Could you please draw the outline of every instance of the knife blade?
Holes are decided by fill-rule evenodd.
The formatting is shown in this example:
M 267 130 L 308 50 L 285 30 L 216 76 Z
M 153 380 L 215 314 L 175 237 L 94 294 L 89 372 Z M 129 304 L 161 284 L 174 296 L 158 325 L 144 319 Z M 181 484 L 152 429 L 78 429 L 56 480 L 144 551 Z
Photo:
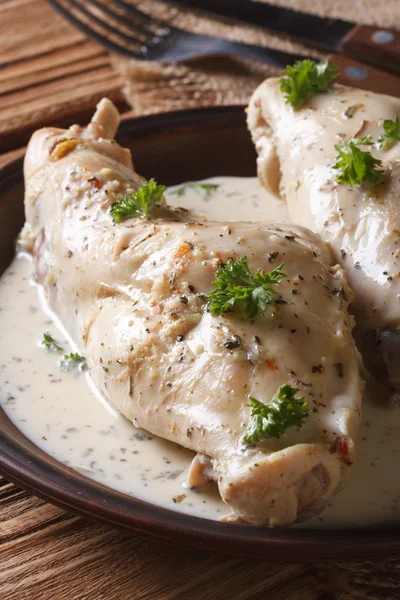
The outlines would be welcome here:
M 319 48 L 328 52 L 341 52 L 378 66 L 384 69 L 400 73 L 400 32 L 369 26 L 362 26 L 340 19 L 320 17 L 316 15 L 299 12 L 289 8 L 280 7 L 255 0 L 173 0 L 174 3 L 182 4 L 186 7 L 199 9 L 211 13 L 265 28 L 271 31 L 286 35 L 303 43 Z

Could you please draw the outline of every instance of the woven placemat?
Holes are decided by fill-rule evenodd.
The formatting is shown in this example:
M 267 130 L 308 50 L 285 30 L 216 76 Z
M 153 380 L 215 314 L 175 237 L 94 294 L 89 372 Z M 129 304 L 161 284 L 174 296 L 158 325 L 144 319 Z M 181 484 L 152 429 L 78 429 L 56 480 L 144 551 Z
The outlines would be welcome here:
M 114 56 L 113 62 L 123 75 L 125 80 L 124 93 L 135 114 L 140 115 L 210 105 L 246 104 L 255 87 L 266 77 L 278 73 L 272 67 L 245 60 L 221 59 L 202 59 L 178 65 L 159 65 L 155 63 L 122 59 Z M 400 600 L 400 559 L 358 563 L 339 564 L 333 567 L 328 565 L 316 566 L 321 579 L 328 579 L 338 600 Z M 197 11 L 191 11 L 154 1 L 134 2 L 144 11 L 162 18 L 182 28 L 304 54 L 309 54 L 310 50 L 285 38 L 275 36 L 257 28 L 234 24 L 223 19 L 209 18 Z M 274 0 L 275 4 L 325 16 L 342 18 L 361 23 L 393 28 L 400 20 L 400 0 L 303 0 Z M 324 55 L 314 52 L 316 57 Z
M 210 105 L 246 104 L 251 94 L 260 82 L 266 77 L 278 73 L 273 67 L 249 61 L 226 58 L 201 59 L 178 65 L 160 65 L 155 63 L 114 58 L 114 64 L 123 74 L 125 81 L 124 91 L 126 99 L 137 115 Z M 191 11 L 158 1 L 148 0 L 135 1 L 135 5 L 154 16 L 158 16 L 181 28 L 209 34 L 309 55 L 310 50 L 285 38 L 270 34 L 259 28 L 241 25 L 218 18 L 209 18 L 199 11 Z M 274 0 L 274 4 L 294 8 L 323 16 L 329 16 L 348 19 L 356 22 L 394 28 L 396 23 L 400 23 L 400 0 Z M 312 51 L 316 57 L 323 57 L 316 51 Z

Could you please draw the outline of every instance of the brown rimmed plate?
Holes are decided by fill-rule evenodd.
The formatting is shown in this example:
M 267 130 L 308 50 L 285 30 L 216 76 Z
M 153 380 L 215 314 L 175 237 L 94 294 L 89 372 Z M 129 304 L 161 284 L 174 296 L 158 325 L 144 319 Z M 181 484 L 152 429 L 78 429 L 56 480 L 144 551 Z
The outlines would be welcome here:
M 230 554 L 284 560 L 330 560 L 359 559 L 400 555 L 400 522 L 389 525 L 325 530 L 319 529 L 270 529 L 221 523 L 174 512 L 128 496 L 93 481 L 61 464 L 38 448 L 23 435 L 0 409 L 0 471 L 10 480 L 36 495 L 92 520 L 100 521 L 121 530 L 161 541 Z M 169 185 L 219 175 L 255 176 L 255 152 L 246 128 L 244 108 L 240 107 L 222 107 L 186 111 L 128 120 L 122 123 L 117 137 L 121 144 L 131 148 L 137 172 Z M 22 158 L 0 168 L 0 273 L 9 265 L 14 253 L 14 241 L 23 223 L 23 185 Z

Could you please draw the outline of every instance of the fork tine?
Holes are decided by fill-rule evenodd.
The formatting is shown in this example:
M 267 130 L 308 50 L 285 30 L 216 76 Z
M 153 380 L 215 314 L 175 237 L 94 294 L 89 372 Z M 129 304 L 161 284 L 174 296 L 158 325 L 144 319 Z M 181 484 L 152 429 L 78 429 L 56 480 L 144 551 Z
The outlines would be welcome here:
M 126 33 L 115 27 L 110 23 L 102 19 L 88 9 L 94 5 L 102 11 L 102 7 L 100 3 L 96 3 L 91 0 L 88 1 L 82 0 L 82 4 L 79 0 L 68 0 L 68 3 L 77 9 L 92 21 L 96 22 L 101 27 L 110 33 L 115 35 L 119 38 L 123 38 L 128 43 L 132 43 L 140 45 L 144 45 L 145 44 L 144 40 L 141 40 L 133 35 Z M 109 14 L 112 18 L 115 16 L 113 12 L 109 10 Z M 124 23 L 125 27 L 129 29 L 125 20 Z
M 86 2 L 86 6 L 94 6 L 117 21 L 119 22 L 127 28 L 133 29 L 148 39 L 149 42 L 153 41 L 154 36 L 155 38 L 155 33 L 130 19 L 127 20 L 126 16 L 121 15 L 117 12 L 115 12 L 108 6 L 100 1 L 96 0 L 91 0 L 88 2 Z M 114 1 L 113 5 L 117 5 L 117 2 Z
M 129 3 L 124 0 L 113 0 L 114 5 L 119 6 L 123 10 L 128 13 L 141 19 L 151 25 L 163 28 L 168 30 L 172 29 L 171 25 L 165 21 L 161 19 L 151 16 L 143 12 L 136 7 Z
M 130 43 L 133 42 L 141 46 L 139 50 L 129 48 L 112 40 L 107 36 L 102 34 L 90 27 L 73 13 L 67 10 L 59 0 L 47 0 L 49 4 L 67 20 L 73 25 L 79 29 L 87 36 L 93 39 L 100 44 L 117 53 L 130 57 L 141 59 L 145 58 L 147 49 L 141 41 L 136 38 L 128 38 Z M 109 26 L 86 10 L 82 10 L 81 6 L 70 1 L 77 8 L 93 20 L 97 21 L 99 25 L 118 38 L 122 37 L 121 32 Z

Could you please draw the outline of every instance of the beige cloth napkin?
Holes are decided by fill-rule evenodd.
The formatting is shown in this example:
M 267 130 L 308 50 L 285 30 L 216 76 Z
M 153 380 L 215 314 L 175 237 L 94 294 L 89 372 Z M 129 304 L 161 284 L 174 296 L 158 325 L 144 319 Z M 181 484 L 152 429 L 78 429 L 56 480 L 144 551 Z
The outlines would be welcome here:
M 124 59 L 113 57 L 114 64 L 123 74 L 125 81 L 124 91 L 127 101 L 138 115 L 210 105 L 246 104 L 252 92 L 265 77 L 277 72 L 271 67 L 244 60 L 218 59 L 202 59 L 182 64 L 159 65 L 155 63 Z M 400 600 L 400 559 L 317 567 L 321 578 L 329 580 L 337 600 Z M 233 24 L 217 18 L 209 18 L 201 14 L 151 0 L 134 3 L 143 10 L 168 21 L 181 28 L 300 53 L 310 52 L 305 48 L 282 37 L 277 37 L 258 28 Z M 275 4 L 325 16 L 342 18 L 365 24 L 370 24 L 393 28 L 400 23 L 400 0 L 291 0 L 274 0 Z M 315 56 L 320 56 L 316 51 Z
M 252 92 L 265 77 L 277 73 L 272 67 L 249 61 L 224 58 L 202 59 L 178 65 L 161 65 L 149 62 L 122 59 L 116 57 L 113 62 L 122 73 L 126 82 L 124 88 L 125 97 L 137 115 L 210 105 L 246 104 Z M 276 36 L 254 27 L 229 23 L 221 18 L 209 18 L 199 11 L 195 12 L 154 0 L 143 0 L 139 2 L 135 1 L 135 5 L 146 12 L 160 17 L 181 28 L 294 52 L 310 54 L 310 50 L 285 38 Z M 284 5 L 300 10 L 321 15 L 347 19 L 364 24 L 370 24 L 393 28 L 400 23 L 400 0 L 270 0 L 277 5 Z M 322 56 L 317 52 L 312 52 L 317 56 Z

